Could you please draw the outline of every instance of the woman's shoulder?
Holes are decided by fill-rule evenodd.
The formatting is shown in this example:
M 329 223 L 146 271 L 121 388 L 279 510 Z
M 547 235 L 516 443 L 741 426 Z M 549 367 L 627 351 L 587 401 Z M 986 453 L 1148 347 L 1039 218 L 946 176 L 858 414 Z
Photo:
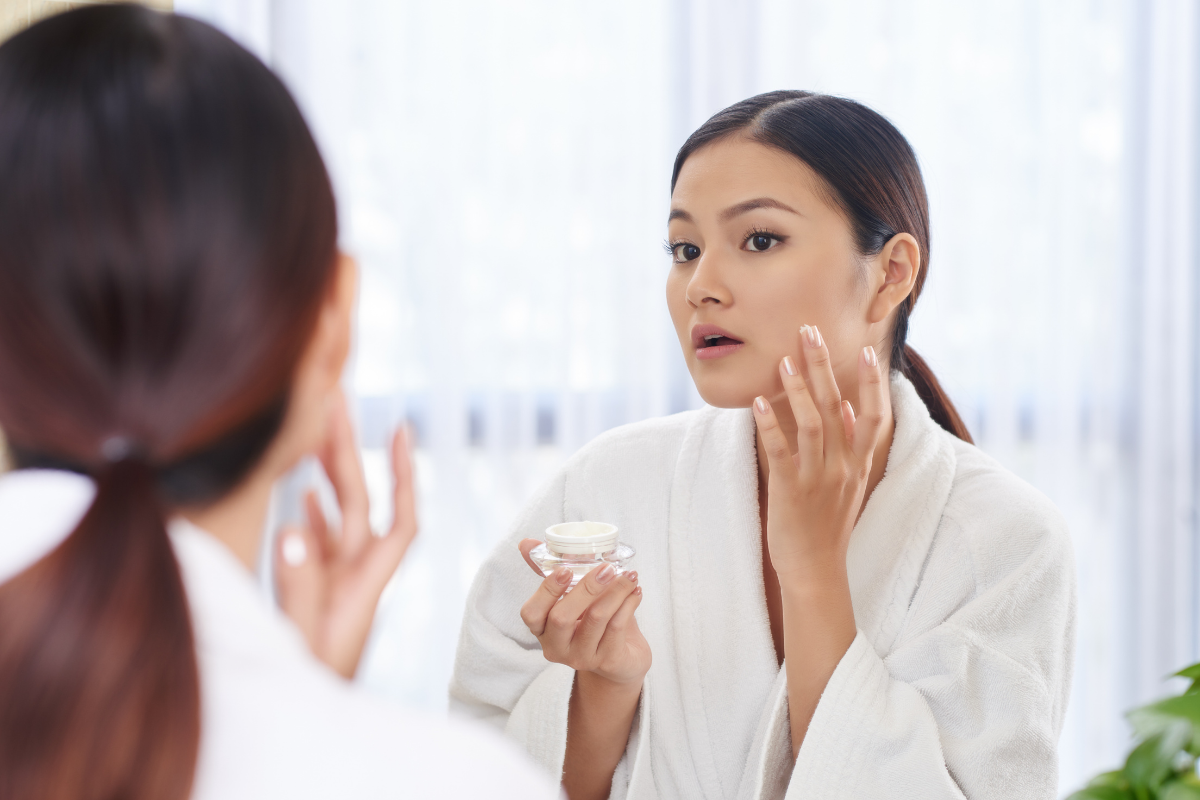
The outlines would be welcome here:
M 994 583 L 1020 566 L 1034 560 L 1048 560 L 1067 568 L 1073 559 L 1069 530 L 1064 516 L 1047 496 L 976 446 L 947 434 L 953 441 L 956 462 L 953 482 L 943 515 L 943 528 L 953 528 L 969 549 L 976 567 L 977 580 L 984 584 Z
M 292 798 L 434 796 L 540 797 L 549 799 L 558 795 L 553 781 L 534 766 L 527 756 L 497 734 L 478 725 L 403 708 L 314 668 L 257 671 L 244 664 L 209 675 L 208 685 L 217 695 L 206 704 L 205 737 L 194 796 L 196 800 L 284 796 Z
M 507 796 L 555 797 L 554 785 L 498 737 L 440 716 L 410 711 L 340 678 L 312 655 L 295 625 L 269 602 L 247 569 L 213 536 L 179 518 L 171 524 L 172 539 L 187 590 L 200 669 L 203 707 L 201 755 L 194 798 L 207 800 L 283 796 L 291 798 L 433 796 L 496 796 L 484 776 L 490 775 L 515 787 Z
M 64 471 L 31 469 L 13 471 L 0 475 L 0 584 L 28 568 L 55 549 L 79 523 L 90 505 L 94 494 L 94 485 L 88 477 Z

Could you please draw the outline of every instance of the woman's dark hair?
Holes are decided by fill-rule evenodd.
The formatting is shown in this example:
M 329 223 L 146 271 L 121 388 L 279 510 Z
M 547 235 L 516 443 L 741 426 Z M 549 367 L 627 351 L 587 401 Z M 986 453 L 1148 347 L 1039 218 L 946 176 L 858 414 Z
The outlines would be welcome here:
M 909 317 L 926 280 L 930 249 L 930 229 L 927 197 L 916 155 L 903 135 L 883 116 L 852 100 L 801 91 L 777 91 L 761 94 L 735 104 L 714 115 L 689 137 L 676 156 L 671 182 L 672 192 L 686 159 L 706 144 L 737 134 L 793 155 L 811 168 L 825 183 L 831 196 L 849 219 L 860 255 L 875 256 L 897 233 L 909 233 L 917 240 L 921 259 L 912 291 L 897 311 L 889 357 L 891 368 L 902 372 L 912 383 L 938 425 L 966 442 L 973 441 L 962 419 L 926 362 L 906 342 Z
M 230 492 L 260 461 L 283 421 L 294 371 L 313 333 L 336 269 L 337 221 L 331 185 L 314 140 L 288 91 L 269 69 L 229 38 L 203 23 L 130 5 L 88 6 L 39 22 L 0 47 L 0 421 L 19 466 L 64 465 L 93 476 L 97 494 L 78 527 L 54 551 L 0 587 L 0 798 L 52 800 L 184 800 L 191 792 L 199 742 L 200 688 L 188 603 L 165 523 L 172 510 L 209 504 Z

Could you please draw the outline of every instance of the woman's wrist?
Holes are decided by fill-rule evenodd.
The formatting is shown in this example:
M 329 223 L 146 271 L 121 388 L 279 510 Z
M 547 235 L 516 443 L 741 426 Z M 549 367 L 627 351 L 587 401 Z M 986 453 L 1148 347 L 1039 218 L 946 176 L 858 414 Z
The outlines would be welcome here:
M 837 552 L 821 556 L 798 559 L 793 562 L 776 565 L 775 569 L 785 601 L 790 594 L 800 600 L 847 591 L 849 584 L 845 553 Z
M 817 624 L 821 619 L 844 628 L 846 623 L 853 627 L 853 608 L 847 572 L 843 566 L 839 569 L 795 571 L 787 575 L 779 575 L 780 591 L 785 618 L 797 615 L 802 615 Z
M 587 694 L 590 698 L 603 699 L 611 701 L 620 701 L 631 697 L 635 699 L 640 695 L 644 681 L 644 674 L 627 680 L 615 680 L 592 671 L 576 670 L 576 686 L 579 691 Z
M 780 579 L 786 640 L 788 631 L 811 645 L 816 645 L 818 639 L 826 645 L 835 642 L 849 644 L 857 631 L 847 573 L 843 569 L 841 574 L 827 574 L 805 580 L 795 580 L 788 582 Z

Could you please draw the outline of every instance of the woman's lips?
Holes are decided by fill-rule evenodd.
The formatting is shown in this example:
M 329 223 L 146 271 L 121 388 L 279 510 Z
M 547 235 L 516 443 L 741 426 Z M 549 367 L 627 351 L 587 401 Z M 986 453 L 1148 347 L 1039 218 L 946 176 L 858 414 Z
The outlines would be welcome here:
M 739 342 L 731 344 L 725 344 L 703 347 L 695 349 L 696 358 L 700 360 L 714 360 L 731 354 L 744 347 L 744 343 Z
M 744 342 L 734 336 L 727 331 L 713 324 L 703 324 L 692 327 L 691 337 L 697 359 L 710 360 L 721 358 L 734 352 L 744 346 Z

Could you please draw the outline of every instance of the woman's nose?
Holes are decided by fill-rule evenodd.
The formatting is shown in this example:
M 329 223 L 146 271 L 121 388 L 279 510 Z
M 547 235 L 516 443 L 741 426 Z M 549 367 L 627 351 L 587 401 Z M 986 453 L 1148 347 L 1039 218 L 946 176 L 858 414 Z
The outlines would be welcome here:
M 697 260 L 697 264 L 687 286 L 686 297 L 689 304 L 697 308 L 703 305 L 728 305 L 732 300 L 732 295 L 722 277 L 719 263 L 713 254 L 705 253 Z

